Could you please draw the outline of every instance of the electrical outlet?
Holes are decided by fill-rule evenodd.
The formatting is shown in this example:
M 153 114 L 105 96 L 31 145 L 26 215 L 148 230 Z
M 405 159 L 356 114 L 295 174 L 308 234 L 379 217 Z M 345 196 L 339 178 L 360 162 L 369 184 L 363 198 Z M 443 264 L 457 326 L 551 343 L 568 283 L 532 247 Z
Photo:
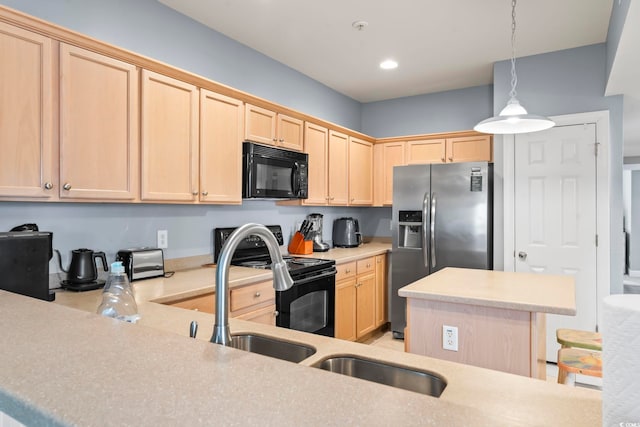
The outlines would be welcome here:
M 166 230 L 158 230 L 157 233 L 157 247 L 163 249 L 169 248 L 168 247 L 168 231 Z
M 458 351 L 458 328 L 453 326 L 443 325 L 443 334 L 442 343 L 443 349 L 453 351 Z

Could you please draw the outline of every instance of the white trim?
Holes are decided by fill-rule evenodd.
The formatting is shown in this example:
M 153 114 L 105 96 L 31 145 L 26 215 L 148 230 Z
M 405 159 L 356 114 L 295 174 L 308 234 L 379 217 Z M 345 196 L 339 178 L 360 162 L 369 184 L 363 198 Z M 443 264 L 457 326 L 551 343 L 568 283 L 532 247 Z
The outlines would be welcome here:
M 588 123 L 596 124 L 597 141 L 600 145 L 597 160 L 597 180 L 596 184 L 597 200 L 596 208 L 597 222 L 596 226 L 599 239 L 599 243 L 596 251 L 597 261 L 597 295 L 598 305 L 597 314 L 598 324 L 601 324 L 601 306 L 603 298 L 610 294 L 610 254 L 611 240 L 610 231 L 611 181 L 611 169 L 609 164 L 611 145 L 609 129 L 609 111 L 598 111 L 549 117 L 559 125 L 578 125 Z M 515 162 L 514 158 L 515 154 L 514 143 L 515 139 L 513 135 L 504 135 L 503 140 L 503 166 L 504 188 L 503 200 L 504 218 L 504 271 L 515 271 L 515 249 L 514 245 L 515 231 L 514 194 Z
M 628 273 L 629 276 L 632 277 L 640 277 L 640 270 L 629 270 Z

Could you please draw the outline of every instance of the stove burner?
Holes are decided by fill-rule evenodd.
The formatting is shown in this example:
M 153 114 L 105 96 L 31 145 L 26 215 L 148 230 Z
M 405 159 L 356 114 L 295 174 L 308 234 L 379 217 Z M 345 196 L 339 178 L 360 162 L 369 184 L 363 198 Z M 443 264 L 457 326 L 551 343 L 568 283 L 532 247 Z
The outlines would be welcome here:
M 260 268 L 264 269 L 269 268 L 270 264 L 269 262 L 265 261 L 256 260 L 254 261 L 245 261 L 237 265 L 241 266 L 253 268 Z
M 326 260 L 318 259 L 296 258 L 293 258 L 287 261 L 289 262 L 306 266 L 311 266 L 321 264 Z

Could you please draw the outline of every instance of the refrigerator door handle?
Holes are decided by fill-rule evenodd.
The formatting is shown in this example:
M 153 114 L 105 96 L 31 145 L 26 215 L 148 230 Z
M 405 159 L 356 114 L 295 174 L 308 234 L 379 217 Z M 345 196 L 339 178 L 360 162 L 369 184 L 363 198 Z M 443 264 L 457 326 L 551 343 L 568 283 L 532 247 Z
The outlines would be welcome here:
M 430 230 L 430 243 L 431 249 L 430 247 L 431 255 L 431 269 L 436 268 L 436 257 L 435 234 L 436 209 L 436 195 L 434 192 L 431 197 L 431 207 Z
M 429 269 L 429 254 L 428 235 L 427 237 L 428 229 L 427 222 L 430 200 L 430 196 L 429 192 L 426 192 L 423 197 L 422 216 L 422 247 L 424 266 Z

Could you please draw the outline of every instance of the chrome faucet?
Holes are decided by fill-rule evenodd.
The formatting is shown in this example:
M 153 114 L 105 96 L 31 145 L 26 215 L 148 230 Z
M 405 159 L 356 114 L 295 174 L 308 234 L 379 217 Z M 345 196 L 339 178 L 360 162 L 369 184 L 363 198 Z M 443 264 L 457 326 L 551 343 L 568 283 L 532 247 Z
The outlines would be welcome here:
M 236 229 L 225 242 L 218 259 L 216 273 L 215 318 L 214 328 L 211 342 L 227 346 L 231 345 L 231 337 L 229 325 L 229 309 L 230 293 L 228 281 L 229 269 L 232 256 L 238 245 L 246 236 L 253 235 L 260 237 L 266 244 L 272 261 L 271 270 L 273 274 L 273 286 L 276 291 L 283 291 L 289 289 L 293 286 L 293 281 L 288 271 L 287 266 L 280 252 L 278 242 L 272 233 L 263 225 L 252 223 L 248 223 Z

